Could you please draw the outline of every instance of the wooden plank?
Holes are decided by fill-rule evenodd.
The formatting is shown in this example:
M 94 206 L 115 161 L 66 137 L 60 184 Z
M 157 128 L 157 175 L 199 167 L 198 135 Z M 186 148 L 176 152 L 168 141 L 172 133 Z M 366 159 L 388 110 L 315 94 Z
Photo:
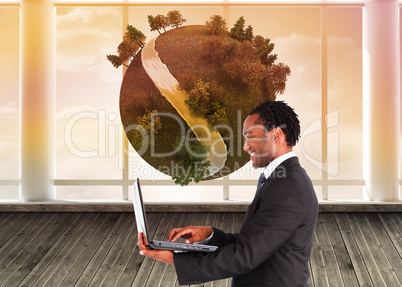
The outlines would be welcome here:
M 38 228 L 32 229 L 35 231 L 25 244 L 18 245 L 18 247 L 13 249 L 13 252 L 9 252 L 4 258 L 4 265 L 2 265 L 2 269 L 0 272 L 0 276 L 3 282 L 1 286 L 5 286 L 10 285 L 6 282 L 12 279 L 14 274 L 21 268 L 25 266 L 24 264 L 28 259 L 32 253 L 36 254 L 36 250 L 40 247 L 44 240 L 48 237 L 49 233 L 53 231 L 57 225 L 57 223 L 65 217 L 65 214 L 56 213 L 51 215 L 50 217 L 44 217 L 46 220 L 46 224 L 43 219 L 38 226 Z M 15 277 L 13 281 L 16 281 Z M 17 276 L 18 279 L 18 273 Z
M 385 283 L 385 286 L 398 286 L 398 279 L 395 272 L 386 255 L 384 248 L 387 248 L 387 241 L 380 242 L 376 235 L 375 230 L 371 227 L 376 224 L 381 223 L 378 217 L 371 217 L 372 222 L 370 223 L 364 213 L 356 213 L 355 216 L 356 220 L 359 222 L 360 228 L 364 234 L 364 239 L 368 246 L 375 265 L 376 265 Z M 381 225 L 381 232 L 385 232 L 384 231 Z
M 313 282 L 315 286 L 329 286 L 329 284 L 327 280 L 327 275 L 325 269 L 324 261 L 320 245 L 319 244 L 316 233 L 314 235 L 312 250 L 310 260 L 311 268 L 311 272 L 312 282 Z
M 19 241 L 9 249 L 7 253 L 3 254 L 0 264 L 0 274 L 5 271 L 8 265 L 12 264 L 15 259 L 24 251 L 25 246 L 31 242 L 35 237 L 39 235 L 41 231 L 44 227 L 49 219 L 50 218 L 46 219 L 43 214 L 42 216 L 39 215 L 38 221 L 34 220 L 30 220 L 26 225 L 25 223 L 22 233 L 19 232 L 16 237 L 18 237 Z M 55 214 L 51 214 L 50 220 L 56 216 Z M 13 243 L 10 239 L 7 243 Z M 10 244 L 5 244 L 8 245 Z
M 211 226 L 215 227 L 216 225 L 218 214 L 217 212 L 208 212 L 205 220 L 205 225 L 207 226 Z
M 311 273 L 312 275 L 312 271 L 310 259 L 308 262 L 309 273 L 310 275 L 308 279 L 307 283 L 309 287 L 315 287 L 313 279 Z
M 67 228 L 74 220 L 78 214 L 60 214 L 58 220 L 53 223 L 50 220 L 41 233 L 41 239 L 38 235 L 37 241 L 38 240 L 35 244 L 27 245 L 25 254 L 22 254 L 25 256 L 20 255 L 18 259 L 23 262 L 16 272 L 13 274 L 7 282 L 7 286 L 21 286 L 20 283 L 30 274 L 38 276 L 44 270 L 40 270 L 41 265 L 38 263 L 42 261 L 44 256 L 48 254 L 49 251 L 56 251 L 53 248 L 57 243 Z M 18 262 L 14 262 L 15 265 Z M 35 272 L 31 272 L 34 270 L 35 268 Z M 24 257 L 26 259 L 24 262 Z
M 38 226 L 40 221 L 44 216 L 44 214 L 24 214 L 23 217 L 19 217 L 17 221 L 14 221 L 12 225 L 7 229 L 8 231 L 1 237 L 0 242 L 0 266 L 4 266 L 4 262 L 8 262 L 8 259 L 3 259 L 5 255 L 9 252 L 14 248 L 17 250 L 25 243 L 20 243 L 21 240 L 25 240 L 27 235 L 29 239 L 36 230 L 37 226 Z M 18 255 L 16 253 L 10 257 Z
M 159 284 L 154 286 L 169 287 L 174 286 L 175 286 L 177 281 L 177 277 L 176 273 L 175 268 L 173 265 L 165 264 L 165 268 Z M 178 217 L 175 221 L 175 219 L 172 220 L 168 228 L 167 233 L 171 231 L 170 230 L 174 228 L 186 227 L 185 224 L 185 218 L 188 216 L 187 213 L 177 213 L 180 214 L 180 220 Z M 152 287 L 154 287 L 152 285 L 148 285 Z
M 93 203 L 89 202 L 79 204 L 71 202 L 67 202 L 62 204 L 49 202 L 44 204 L 30 203 L 8 203 L 0 204 L 0 212 L 4 213 L 11 212 L 119 212 L 133 212 L 133 206 L 130 200 L 112 203 L 98 202 Z M 250 202 L 242 201 L 220 201 L 215 203 L 207 202 L 175 203 L 155 203 L 145 202 L 146 212 L 236 212 L 246 212 Z M 327 212 L 393 212 L 398 213 L 402 211 L 402 205 L 399 203 L 363 203 L 359 202 L 355 203 L 331 203 L 323 201 L 319 205 L 319 209 L 320 213 Z
M 62 235 L 46 254 L 36 265 L 28 275 L 24 279 L 19 286 L 32 286 L 33 283 L 44 275 L 43 272 L 48 269 L 54 260 L 64 247 L 71 238 L 73 234 L 79 226 L 83 223 L 85 219 L 88 215 L 88 213 L 77 213 L 75 217 L 74 214 L 69 214 L 73 219 L 72 223 L 68 225 L 66 230 Z
M 110 232 L 118 221 L 121 215 L 120 213 L 109 213 L 109 215 L 106 219 L 93 237 L 92 237 L 87 246 L 83 249 L 78 258 L 72 267 L 61 282 L 60 286 L 74 286 L 79 279 L 87 281 L 87 273 L 83 273 L 86 269 L 86 268 L 90 263 L 92 259 L 96 254 L 99 249 L 107 238 Z M 92 278 L 92 272 L 89 272 L 88 277 Z M 110 246 L 109 243 L 106 243 L 107 246 Z
M 118 277 L 112 276 L 109 274 L 112 270 L 115 265 L 120 266 L 122 265 L 120 259 L 123 251 L 123 247 L 130 244 L 133 240 L 137 233 L 133 234 L 133 226 L 132 222 L 133 214 L 125 213 L 126 221 L 123 227 L 117 236 L 116 240 L 99 268 L 90 283 L 90 286 L 101 286 L 108 280 L 112 279 L 112 281 L 109 281 L 107 286 L 115 286 L 117 283 Z
M 119 247 L 120 251 L 114 263 L 111 267 L 109 271 L 106 275 L 102 283 L 97 286 L 101 286 L 108 287 L 117 286 L 120 277 L 124 270 L 124 268 L 127 264 L 133 252 L 137 246 L 137 232 L 134 214 L 130 213 L 128 218 L 127 223 L 123 230 L 125 231 L 120 234 L 118 241 L 115 242 L 118 243 L 123 240 L 126 231 L 128 234 L 125 241 L 121 243 Z
M 393 270 L 399 281 L 399 285 L 402 286 L 402 261 L 401 257 L 386 230 L 379 217 L 374 213 L 367 213 L 365 215 L 370 223 L 379 242 L 381 246 L 381 248 L 385 254 Z
M 390 217 L 390 218 L 395 227 L 395 228 L 402 237 L 402 212 L 400 213 L 391 213 L 387 215 Z
M 83 234 L 85 234 L 85 230 L 92 224 L 94 220 L 99 214 L 87 214 L 83 213 L 84 216 L 81 222 L 77 222 L 77 225 L 73 224 L 65 235 L 66 237 L 66 241 L 64 245 L 58 251 L 55 257 L 49 260 L 49 262 L 44 262 L 43 264 L 49 263 L 43 271 L 40 276 L 34 280 L 30 281 L 28 276 L 27 281 L 29 284 L 29 286 L 45 286 L 46 282 L 50 279 L 55 272 L 65 267 L 65 265 L 60 267 L 64 259 L 73 248 L 75 248 L 76 244 Z M 53 284 L 56 286 L 61 282 Z
M 325 222 L 321 214 L 318 215 L 317 223 L 315 231 L 317 237 L 317 241 L 320 247 L 322 257 L 327 278 L 328 286 L 344 286 L 337 260 L 327 230 Z
M 133 204 L 129 201 L 121 201 L 123 202 L 111 203 L 106 203 L 102 202 L 96 203 L 84 203 L 76 204 L 69 202 L 61 204 L 57 203 L 38 204 L 32 203 L 26 203 L 0 204 L 0 212 L 79 212 L 133 212 Z M 220 201 L 215 203 L 207 202 L 179 203 L 153 203 L 145 202 L 145 208 L 147 212 L 221 212 L 245 212 L 249 204 L 241 201 L 238 202 Z
M 171 278 L 164 278 L 164 277 L 168 264 L 159 261 L 155 261 L 153 268 L 145 285 L 141 285 L 146 287 L 167 286 L 174 284 L 175 276 Z M 164 232 L 162 236 L 157 240 L 167 240 L 167 236 L 171 229 L 176 227 L 180 227 L 182 221 L 191 216 L 187 214 L 181 213 L 173 213 L 170 221 L 168 225 L 164 226 Z
M 345 216 L 348 224 L 351 230 L 364 261 L 365 264 L 372 281 L 375 286 L 386 286 L 384 279 L 379 269 L 371 252 L 372 247 L 374 246 L 370 246 L 366 240 L 366 236 L 370 236 L 365 229 L 365 231 L 361 231 L 361 222 L 357 219 L 353 213 L 346 213 Z
M 339 214 L 335 213 L 334 215 L 347 249 L 350 257 L 357 277 L 359 282 L 360 286 L 373 286 L 370 270 L 366 265 L 365 260 L 367 252 L 367 248 L 364 247 L 360 248 L 359 246 L 362 242 L 361 238 L 363 238 L 357 224 L 349 224 L 348 215 L 347 213 L 343 214 Z
M 92 214 L 87 217 L 83 225 L 79 227 L 72 237 L 52 262 L 51 267 L 56 267 L 45 270 L 39 281 L 38 279 L 32 286 L 39 287 L 47 286 L 49 287 L 60 286 L 61 283 L 81 254 L 87 247 L 90 243 L 93 237 L 97 234 L 98 230 L 102 228 L 103 224 L 110 214 L 107 213 L 102 213 L 98 214 Z
M 133 286 L 144 286 L 149 279 L 150 274 L 153 267 L 155 263 L 155 260 L 145 257 L 138 272 L 132 285 Z M 161 220 L 157 227 L 156 232 L 153 238 L 155 240 L 163 238 L 166 233 L 166 230 L 172 217 L 172 213 L 163 213 Z
M 122 273 L 118 283 L 116 286 L 134 286 L 133 283 L 142 265 L 144 257 L 139 254 L 139 249 L 137 243 L 137 234 L 135 237 L 135 247 L 131 252 L 129 260 L 126 265 Z M 163 213 L 147 213 L 148 226 L 148 230 L 150 234 L 148 237 L 153 238 Z M 104 286 L 107 287 L 109 286 Z
M 386 231 L 399 255 L 402 259 L 402 237 L 401 235 L 395 227 L 390 217 L 394 216 L 391 214 L 378 213 L 377 215 L 380 219 L 382 224 Z
M 80 286 L 94 286 L 98 287 L 100 285 L 107 273 L 110 268 L 106 259 L 109 252 L 114 246 L 118 236 L 124 227 L 130 214 L 126 213 L 122 213 L 118 218 L 112 228 L 106 236 L 90 261 L 83 272 L 79 277 L 75 284 L 75 285 Z M 93 279 L 98 272 L 102 278 L 97 277 Z M 110 264 L 113 264 L 113 258 L 111 258 Z M 104 268 L 101 267 L 106 265 L 106 267 Z
M 334 252 L 337 262 L 339 268 L 339 272 L 344 286 L 350 287 L 359 285 L 350 257 L 346 248 L 333 214 L 331 213 L 323 213 L 319 215 L 325 224 L 326 229 L 328 234 L 329 242 L 328 242 L 332 248 Z M 330 276 L 328 281 L 331 281 Z M 327 270 L 327 264 L 326 267 Z
M 345 217 L 345 214 L 341 213 L 335 213 L 334 216 L 340 230 L 346 249 L 347 249 L 360 286 L 373 286 L 373 284 L 370 277 L 369 272 L 366 267 L 363 257 L 359 249 L 358 244 L 355 239 L 353 232 L 348 223 Z
M 0 213 L 0 226 L 2 227 L 0 230 L 0 238 L 11 225 L 12 227 L 13 222 L 17 221 L 18 219 L 18 215 L 22 216 L 24 214 L 22 213 L 15 213 L 9 212 L 11 213 Z

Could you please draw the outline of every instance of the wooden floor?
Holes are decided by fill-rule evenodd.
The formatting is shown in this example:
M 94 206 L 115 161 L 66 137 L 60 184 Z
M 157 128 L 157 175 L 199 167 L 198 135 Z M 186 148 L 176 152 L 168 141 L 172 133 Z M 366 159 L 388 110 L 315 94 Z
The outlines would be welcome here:
M 139 255 L 137 246 L 135 220 L 132 213 L 0 213 L 0 286 L 108 286 L 164 287 L 178 285 L 173 267 L 149 259 Z M 311 276 L 309 286 L 391 286 L 402 286 L 402 213 L 320 213 L 316 229 L 312 254 L 310 261 Z M 213 225 L 228 231 L 238 230 L 245 213 L 176 213 L 151 213 L 148 217 L 150 230 L 153 238 L 164 239 L 168 231 L 173 227 L 191 225 Z M 204 286 L 230 286 L 230 279 L 205 283 Z

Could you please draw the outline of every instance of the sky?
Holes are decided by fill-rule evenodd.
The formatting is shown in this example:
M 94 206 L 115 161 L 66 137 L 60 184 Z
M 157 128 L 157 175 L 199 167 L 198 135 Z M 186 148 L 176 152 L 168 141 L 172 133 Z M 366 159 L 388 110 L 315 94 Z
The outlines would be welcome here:
M 123 13 L 121 8 L 102 7 L 92 8 L 57 8 L 57 70 L 56 127 L 56 179 L 119 179 L 121 175 L 121 159 L 118 155 L 122 145 L 119 135 L 122 129 L 119 112 L 119 96 L 122 79 L 122 70 L 114 68 L 106 59 L 106 54 L 114 54 L 122 36 Z M 147 15 L 165 14 L 171 10 L 178 9 L 187 20 L 186 25 L 203 25 L 212 14 L 228 15 L 230 28 L 240 16 L 244 16 L 247 25 L 253 25 L 255 35 L 261 35 L 275 43 L 275 51 L 278 55 L 278 61 L 290 66 L 292 73 L 288 81 L 285 93 L 276 99 L 285 101 L 294 108 L 299 115 L 302 127 L 302 138 L 295 151 L 312 179 L 321 179 L 321 80 L 321 48 L 320 9 L 315 7 L 302 8 L 255 6 L 230 8 L 226 11 L 218 7 L 200 7 L 195 4 L 191 6 L 140 6 L 129 9 L 129 23 L 143 31 L 148 38 L 158 36 L 157 32 L 149 32 Z M 328 172 L 330 179 L 362 179 L 362 17 L 361 8 L 329 8 L 328 14 L 328 113 L 327 120 L 329 145 Z M 0 48 L 0 120 L 0 154 L 2 161 L 0 168 L 0 179 L 18 179 L 18 112 L 19 108 L 18 79 L 19 12 L 17 8 L 0 8 L 0 33 L 3 39 Z M 96 196 L 110 198 L 108 191 L 78 190 L 76 192 L 60 191 L 61 197 L 67 198 Z M 137 169 L 129 171 L 132 178 L 138 175 L 138 169 L 148 166 L 140 159 L 135 157 L 130 160 L 130 166 Z M 246 169 L 250 178 L 259 177 L 251 172 L 251 167 L 247 164 Z M 238 178 L 235 172 L 231 178 Z M 150 177 L 154 175 L 149 168 Z

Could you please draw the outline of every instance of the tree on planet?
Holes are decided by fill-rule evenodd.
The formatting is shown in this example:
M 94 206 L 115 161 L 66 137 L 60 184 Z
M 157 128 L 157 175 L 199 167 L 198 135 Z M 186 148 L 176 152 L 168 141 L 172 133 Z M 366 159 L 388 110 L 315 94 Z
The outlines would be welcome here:
M 162 28 L 164 32 L 166 32 L 166 28 L 168 25 L 167 18 L 163 15 L 159 14 L 154 17 L 151 15 L 148 16 L 148 20 L 151 30 L 152 31 L 156 30 L 160 35 L 161 33 Z
M 226 21 L 221 15 L 214 15 L 210 17 L 208 21 L 206 21 L 205 25 L 210 28 L 214 35 L 219 35 L 227 32 Z
M 144 144 L 155 145 L 155 137 L 158 133 L 162 126 L 160 117 L 156 116 L 158 112 L 155 110 L 150 111 L 146 110 L 143 116 L 137 117 L 136 121 L 136 125 L 137 131 L 133 135 L 131 141 L 132 146 L 137 150 L 141 149 Z M 147 141 L 145 144 L 143 141 Z
M 145 45 L 146 36 L 142 32 L 131 25 L 127 25 L 127 31 L 123 37 L 123 41 L 118 45 L 117 51 L 118 55 L 107 55 L 107 59 L 108 59 L 116 69 L 122 65 L 128 67 L 128 63 L 129 63 Z
M 208 149 L 202 142 L 196 141 L 186 138 L 181 137 L 176 140 L 174 147 L 175 149 L 178 148 L 177 156 L 178 160 L 174 168 L 172 178 L 176 184 L 180 184 L 182 186 L 186 186 L 192 181 L 197 183 L 209 175 L 210 162 L 206 160 Z M 183 144 L 184 141 L 187 144 Z
M 241 41 L 251 41 L 253 37 L 253 29 L 251 25 L 249 25 L 245 30 L 245 20 L 243 16 L 241 16 L 236 22 L 230 32 L 230 36 L 237 39 Z
M 271 54 L 273 50 L 275 45 L 271 43 L 269 38 L 265 38 L 262 36 L 258 35 L 253 38 L 253 45 L 256 50 L 258 58 L 259 58 L 262 64 L 267 65 L 272 65 L 275 61 L 277 58 L 277 54 Z
M 160 35 L 161 33 L 162 28 L 164 32 L 166 32 L 166 28 L 170 26 L 174 28 L 178 28 L 178 27 L 183 25 L 186 21 L 178 10 L 173 10 L 168 12 L 166 16 L 159 14 L 155 16 L 149 15 L 147 16 L 148 20 L 149 27 L 151 28 L 151 32 L 157 30 Z
M 123 37 L 123 41 L 119 45 L 117 49 L 118 55 L 107 55 L 107 59 L 108 59 L 116 69 L 122 65 L 128 67 L 129 63 L 145 45 L 146 36 L 138 29 L 131 25 L 127 25 L 127 31 Z M 159 14 L 155 16 L 148 15 L 148 22 L 152 32 L 156 30 L 160 35 L 162 30 L 166 33 L 166 28 L 170 26 L 174 28 L 177 28 L 187 21 L 181 14 L 178 10 L 173 10 L 168 12 L 166 16 Z
M 273 95 L 282 94 L 285 90 L 287 78 L 291 75 L 290 67 L 282 63 L 277 64 L 273 63 L 277 60 L 277 54 L 273 54 L 274 45 L 269 38 L 265 38 L 260 35 L 253 36 L 253 28 L 250 24 L 245 30 L 245 21 L 244 17 L 240 17 L 236 22 L 230 32 L 229 36 L 239 41 L 223 44 L 222 38 L 212 36 L 208 40 L 204 42 L 203 47 L 205 54 L 214 61 L 218 61 L 226 75 L 234 80 L 250 85 L 260 83 L 263 89 Z M 219 15 L 210 16 L 210 21 L 207 21 L 206 26 L 211 28 L 211 19 L 220 19 Z M 215 35 L 214 29 L 210 31 Z
M 228 101 L 225 90 L 214 81 L 209 82 L 205 82 L 201 80 L 197 80 L 193 88 L 188 92 L 189 100 L 185 101 L 189 106 L 190 110 L 194 115 L 198 117 L 205 118 L 209 124 L 211 129 L 215 126 L 220 124 L 224 124 L 226 121 L 225 117 L 226 113 L 226 108 L 228 104 Z
M 183 25 L 187 20 L 183 18 L 183 17 L 179 11 L 177 10 L 172 10 L 167 13 L 167 21 L 168 25 L 173 27 L 176 28 Z

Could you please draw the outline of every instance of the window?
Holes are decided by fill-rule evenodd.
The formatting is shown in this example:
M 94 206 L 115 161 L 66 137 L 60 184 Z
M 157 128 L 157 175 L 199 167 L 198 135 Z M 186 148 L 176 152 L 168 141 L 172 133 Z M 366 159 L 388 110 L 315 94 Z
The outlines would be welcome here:
M 0 34 L 2 38 L 2 43 L 0 47 L 0 89 L 1 93 L 0 102 L 0 156 L 1 160 L 0 171 L 0 199 L 18 199 L 19 165 L 19 69 L 19 9 L 15 7 L 0 7 Z
M 285 93 L 276 98 L 288 102 L 298 112 L 302 127 L 302 135 L 295 151 L 313 181 L 319 199 L 363 199 L 362 85 L 362 1 L 331 0 L 327 1 L 254 1 L 249 5 L 247 1 L 233 0 L 194 1 L 189 5 L 189 1 L 159 1 L 118 0 L 105 2 L 92 0 L 83 4 L 78 1 L 61 1 L 56 1 L 57 14 L 56 181 L 57 199 L 78 199 L 117 200 L 129 198 L 128 188 L 136 177 L 143 178 L 145 200 L 250 200 L 255 192 L 255 182 L 261 171 L 255 170 L 248 164 L 229 176 L 219 179 L 185 187 L 175 186 L 169 177 L 159 172 L 138 156 L 131 146 L 127 145 L 120 119 L 119 97 L 123 74 L 123 68 L 115 69 L 106 59 L 106 54 L 114 54 L 128 23 L 143 31 L 148 39 L 158 36 L 157 32 L 150 32 L 147 20 L 148 15 L 165 14 L 171 10 L 179 10 L 187 20 L 186 25 L 203 25 L 210 16 L 216 14 L 224 15 L 230 29 L 241 15 L 245 17 L 246 24 L 254 27 L 254 34 L 270 38 L 275 45 L 278 60 L 290 66 L 292 74 L 288 80 Z M 0 101 L 0 154 L 3 163 L 0 168 L 0 200 L 18 200 L 19 170 L 19 3 L 7 4 L 0 0 L 0 32 L 4 40 L 0 48 L 0 87 L 2 94 Z M 400 158 L 400 198 L 402 198 L 402 148 Z
M 114 68 L 106 59 L 107 54 L 116 50 L 116 44 L 122 39 L 122 9 L 107 7 L 78 7 L 74 8 L 57 8 L 57 131 L 56 176 L 57 180 L 71 179 L 75 180 L 90 179 L 120 179 L 122 174 L 119 154 L 122 144 L 120 129 L 122 129 L 119 114 L 119 92 L 122 76 L 121 71 Z M 116 188 L 105 188 L 101 186 L 85 186 L 81 192 L 70 190 L 70 185 L 68 188 L 58 187 L 56 191 L 57 199 L 85 199 L 89 198 L 108 199 L 121 199 L 121 192 Z

